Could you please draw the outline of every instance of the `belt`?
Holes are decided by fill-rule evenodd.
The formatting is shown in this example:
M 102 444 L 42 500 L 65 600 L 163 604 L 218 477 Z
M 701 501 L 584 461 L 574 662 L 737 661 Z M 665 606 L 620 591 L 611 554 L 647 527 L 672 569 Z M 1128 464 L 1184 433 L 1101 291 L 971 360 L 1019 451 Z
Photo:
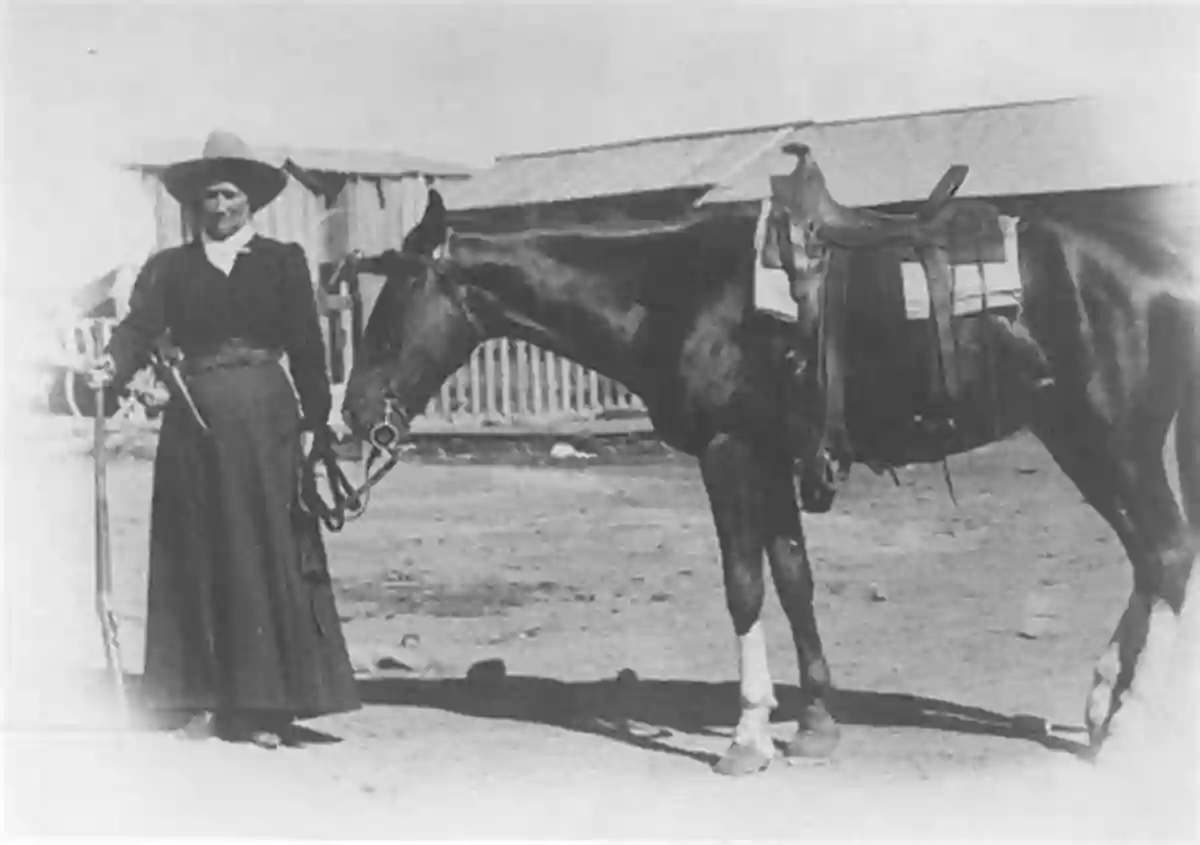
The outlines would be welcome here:
M 188 375 L 194 375 L 218 369 L 248 366 L 279 362 L 282 356 L 279 350 L 232 343 L 221 346 L 215 350 L 185 355 L 183 363 L 183 370 Z

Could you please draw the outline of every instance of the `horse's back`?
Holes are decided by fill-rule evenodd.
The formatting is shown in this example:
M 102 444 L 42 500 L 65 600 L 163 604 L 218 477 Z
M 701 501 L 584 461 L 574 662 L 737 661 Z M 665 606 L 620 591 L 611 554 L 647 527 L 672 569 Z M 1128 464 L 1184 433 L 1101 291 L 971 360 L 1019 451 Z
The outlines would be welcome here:
M 1200 296 L 1186 226 L 1161 226 L 1144 215 L 1069 214 L 1060 212 L 1023 220 L 1018 237 L 1024 297 L 1025 319 L 1035 339 L 1045 351 L 1062 387 L 1088 397 L 1113 421 L 1136 411 L 1136 404 L 1147 401 L 1156 384 L 1166 385 L 1200 369 Z

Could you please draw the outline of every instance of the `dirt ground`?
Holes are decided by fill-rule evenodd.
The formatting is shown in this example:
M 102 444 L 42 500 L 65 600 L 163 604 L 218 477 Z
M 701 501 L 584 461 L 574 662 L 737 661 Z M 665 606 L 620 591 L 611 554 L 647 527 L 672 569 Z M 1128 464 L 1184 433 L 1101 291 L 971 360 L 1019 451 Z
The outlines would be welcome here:
M 939 466 L 903 469 L 898 484 L 857 467 L 830 514 L 805 518 L 817 584 L 817 614 L 835 683 L 843 739 L 832 760 L 788 764 L 781 758 L 760 776 L 728 781 L 708 771 L 737 718 L 736 649 L 724 604 L 714 531 L 695 462 L 652 446 L 603 451 L 597 458 L 551 461 L 531 447 L 462 454 L 428 447 L 395 470 L 376 490 L 367 514 L 328 539 L 333 577 L 365 704 L 360 712 L 308 722 L 320 743 L 272 752 L 215 742 L 184 744 L 152 731 L 114 729 L 91 601 L 91 466 L 85 443 L 36 428 L 6 462 L 6 828 L 13 834 L 245 835 L 422 838 L 517 838 L 1040 837 L 1192 838 L 1195 806 L 1179 801 L 1196 783 L 1163 763 L 1129 781 L 1103 777 L 1082 758 L 1082 710 L 1093 667 L 1125 605 L 1132 578 L 1119 543 L 1031 437 L 1023 436 L 949 461 L 958 505 L 950 500 Z M 151 463 L 126 453 L 110 463 L 111 523 L 125 669 L 140 673 Z M 779 602 L 770 593 L 764 619 L 781 703 L 774 726 L 781 741 L 795 728 L 796 660 Z M 477 667 L 502 660 L 503 681 Z

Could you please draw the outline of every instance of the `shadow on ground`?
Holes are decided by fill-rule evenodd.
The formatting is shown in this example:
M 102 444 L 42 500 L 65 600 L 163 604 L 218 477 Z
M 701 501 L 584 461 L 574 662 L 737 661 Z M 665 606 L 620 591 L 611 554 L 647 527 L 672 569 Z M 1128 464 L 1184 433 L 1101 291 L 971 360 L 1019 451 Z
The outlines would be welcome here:
M 705 763 L 714 763 L 717 755 L 679 747 L 667 741 L 672 735 L 726 736 L 739 717 L 737 684 L 653 679 L 568 682 L 533 676 L 495 676 L 457 678 L 372 677 L 359 679 L 360 696 L 365 705 L 427 708 L 468 716 L 551 726 L 601 736 L 653 751 L 687 757 Z M 902 693 L 839 689 L 832 698 L 831 711 L 841 725 L 887 728 L 899 727 L 995 737 L 1036 743 L 1049 750 L 1088 757 L 1088 745 L 1056 734 L 1082 732 L 1077 726 L 1052 725 L 1047 733 L 1040 718 L 1025 714 L 1009 715 L 940 699 Z M 172 719 L 149 715 L 139 704 L 140 676 L 127 678 L 127 696 L 137 725 L 150 730 L 172 728 Z M 775 689 L 780 704 L 771 721 L 794 721 L 804 701 L 798 687 L 780 684 Z M 338 742 L 338 738 L 303 727 L 306 743 Z M 93 683 L 98 693 L 108 684 L 99 677 Z
M 737 684 L 672 680 L 566 682 L 531 676 L 507 676 L 502 680 L 473 682 L 465 679 L 370 678 L 359 681 L 364 704 L 433 708 L 477 718 L 495 718 L 553 726 L 602 735 L 638 746 L 714 763 L 716 756 L 684 750 L 660 741 L 672 733 L 725 736 L 739 718 Z M 1047 749 L 1085 756 L 1087 745 L 1042 731 L 1042 720 L 1026 715 L 1008 716 L 984 709 L 910 694 L 856 690 L 837 690 L 831 709 L 836 720 L 843 725 L 875 727 L 903 727 L 999 737 L 1038 743 Z M 799 687 L 780 684 L 775 688 L 780 704 L 771 721 L 782 722 L 796 719 L 803 702 Z M 1052 730 L 1077 731 L 1073 726 L 1052 726 Z M 642 727 L 630 732 L 630 723 Z

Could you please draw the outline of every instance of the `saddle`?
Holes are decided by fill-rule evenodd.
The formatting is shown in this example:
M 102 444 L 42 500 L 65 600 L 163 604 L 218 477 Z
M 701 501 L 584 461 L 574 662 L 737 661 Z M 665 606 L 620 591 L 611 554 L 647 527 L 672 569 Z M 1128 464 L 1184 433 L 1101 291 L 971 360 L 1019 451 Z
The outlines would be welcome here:
M 773 225 L 768 225 L 761 258 L 764 266 L 787 270 L 793 262 L 785 260 L 783 251 L 797 248 L 791 241 L 792 227 L 801 226 L 821 241 L 852 253 L 890 246 L 901 260 L 918 260 L 924 270 L 929 293 L 931 338 L 924 346 L 935 381 L 931 388 L 937 405 L 948 409 L 956 406 L 961 394 L 956 342 L 953 327 L 953 265 L 997 263 L 1005 261 L 1005 242 L 997 208 L 981 201 L 954 199 L 969 170 L 964 164 L 950 167 L 918 210 L 911 214 L 891 214 L 842 206 L 829 193 L 822 174 L 807 145 L 789 144 L 782 151 L 798 156 L 794 172 L 771 178 Z M 877 283 L 848 272 L 826 272 L 817 296 L 817 372 L 824 404 L 824 443 L 846 471 L 854 456 L 845 422 L 845 385 L 849 338 L 846 333 L 848 296 L 853 288 Z M 944 422 L 953 430 L 954 422 L 951 414 Z M 837 263 L 843 270 L 852 265 L 845 261 Z M 894 334 L 902 336 L 905 327 L 899 327 Z M 861 304 L 864 298 L 860 293 L 854 297 Z

